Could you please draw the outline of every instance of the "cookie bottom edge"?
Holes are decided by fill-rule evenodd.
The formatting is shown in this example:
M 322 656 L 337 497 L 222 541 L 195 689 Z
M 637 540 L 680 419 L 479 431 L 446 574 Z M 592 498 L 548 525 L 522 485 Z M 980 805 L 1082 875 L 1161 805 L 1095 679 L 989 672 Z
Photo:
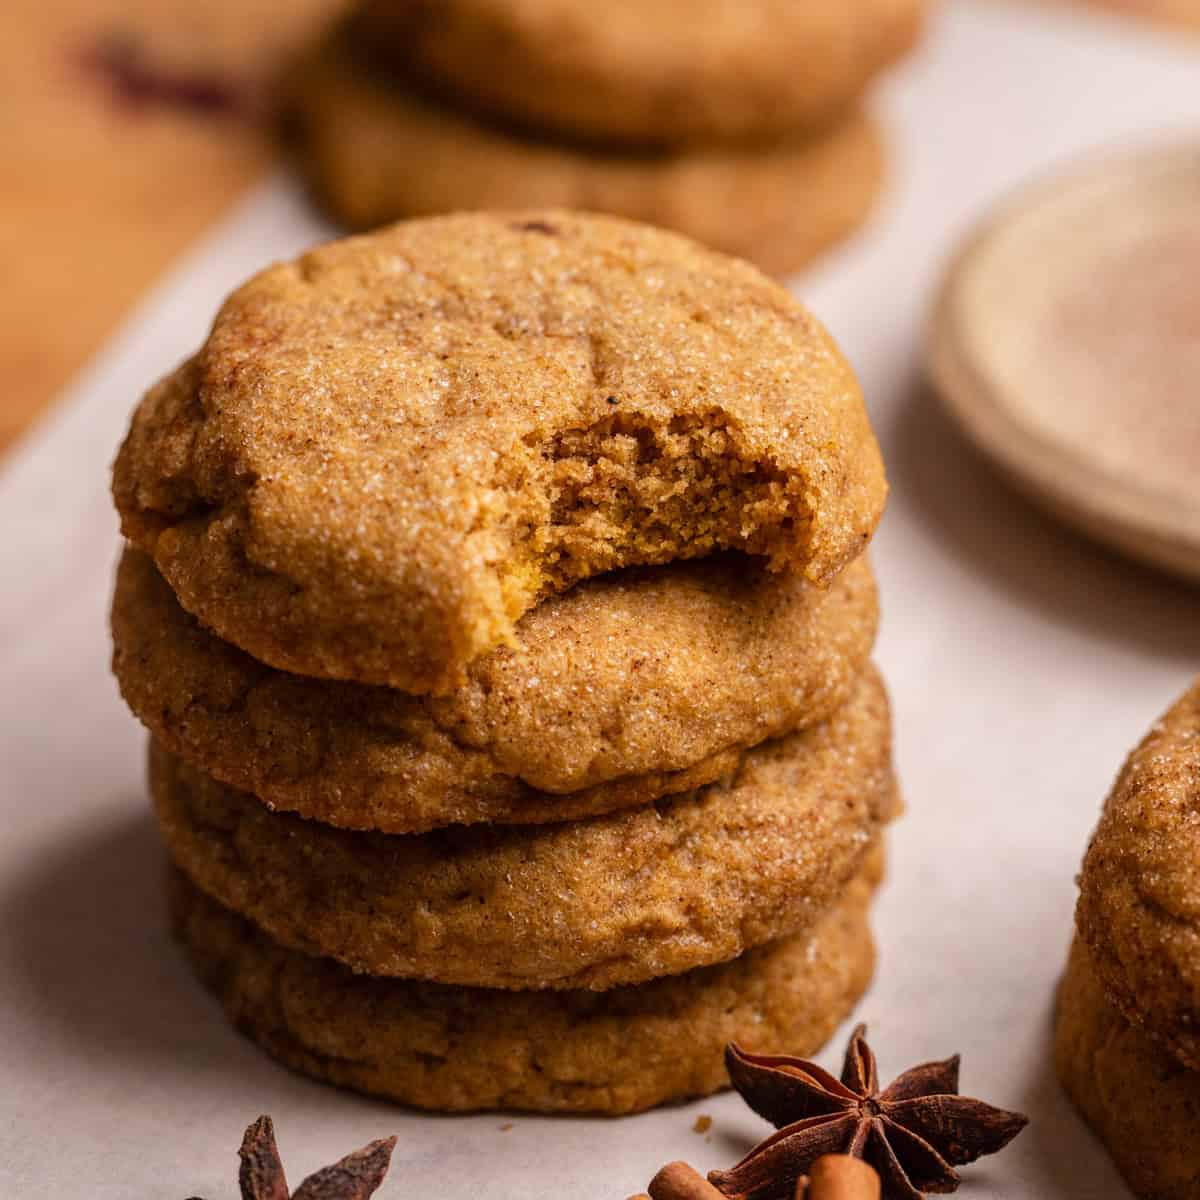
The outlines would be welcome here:
M 1070 1100 L 1103 1144 L 1130 1188 L 1145 1200 L 1200 1200 L 1200 1075 L 1177 1061 L 1145 1032 L 1130 1023 L 1108 1000 L 1081 939 L 1074 939 L 1066 971 L 1059 987 L 1054 1030 L 1054 1056 L 1057 1075 Z
M 751 1048 L 810 1056 L 824 1044 L 856 1004 L 873 976 L 875 952 L 868 924 L 869 903 L 881 869 L 876 861 L 851 886 L 814 932 L 761 946 L 728 963 L 611 991 L 509 992 L 356 975 L 339 964 L 283 948 L 205 895 L 173 866 L 168 877 L 168 903 L 173 931 L 202 982 L 217 996 L 231 1023 L 278 1061 L 304 1075 L 420 1109 L 455 1112 L 488 1111 L 623 1114 L 706 1095 L 728 1086 L 722 1052 L 733 1039 Z

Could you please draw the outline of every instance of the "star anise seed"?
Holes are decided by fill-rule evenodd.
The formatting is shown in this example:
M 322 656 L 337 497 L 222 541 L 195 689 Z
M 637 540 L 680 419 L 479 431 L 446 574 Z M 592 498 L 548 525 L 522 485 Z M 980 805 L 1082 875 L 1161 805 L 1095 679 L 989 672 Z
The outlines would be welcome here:
M 1027 1117 L 958 1095 L 959 1056 L 911 1068 L 881 1092 L 875 1058 L 866 1041 L 866 1028 L 860 1025 L 851 1036 L 840 1081 L 813 1062 L 792 1057 L 749 1054 L 732 1043 L 726 1050 L 726 1063 L 733 1086 L 754 1111 L 778 1128 L 729 1171 L 711 1171 L 709 1179 L 729 1200 L 791 1200 L 797 1181 L 822 1155 L 844 1153 L 867 1161 L 881 1176 L 883 1200 L 920 1200 L 924 1192 L 953 1193 L 961 1181 L 954 1168 L 1001 1149 L 1027 1125 Z
M 315 1172 L 303 1181 L 291 1196 L 291 1200 L 366 1200 L 373 1195 L 386 1175 L 396 1137 L 373 1142 L 341 1159 L 338 1163 Z M 239 1183 L 242 1200 L 289 1200 L 289 1190 L 277 1147 L 271 1117 L 262 1115 L 246 1129 L 239 1152 Z
M 372 1142 L 365 1147 L 346 1156 L 333 1165 L 319 1170 L 305 1179 L 293 1193 L 292 1200 L 368 1200 L 381 1184 L 387 1172 L 396 1139 L 393 1137 Z
M 246 1129 L 240 1149 L 239 1185 L 243 1200 L 288 1200 L 289 1194 L 285 1173 L 279 1155 L 275 1138 L 272 1119 L 267 1115 L 262 1115 Z

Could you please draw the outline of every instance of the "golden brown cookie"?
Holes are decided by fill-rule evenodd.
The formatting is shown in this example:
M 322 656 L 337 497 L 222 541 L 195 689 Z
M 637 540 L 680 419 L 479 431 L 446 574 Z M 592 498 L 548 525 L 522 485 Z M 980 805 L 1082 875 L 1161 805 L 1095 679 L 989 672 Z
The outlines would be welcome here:
M 296 152 L 318 198 L 339 222 L 353 228 L 370 228 L 398 218 L 471 209 L 547 206 L 610 213 L 676 230 L 718 250 L 746 258 L 778 277 L 793 273 L 864 224 L 881 190 L 885 173 L 883 139 L 873 120 L 854 108 L 821 132 L 753 146 L 726 145 L 648 152 L 582 147 L 515 132 L 425 96 L 396 74 L 383 75 L 340 37 L 323 43 L 300 63 L 289 86 L 289 110 Z
M 1160 720 L 1126 762 L 1110 795 L 1084 861 L 1076 920 L 1096 971 L 1107 993 L 1127 1018 L 1158 1039 L 1192 1069 L 1200 1069 L 1200 679 Z
M 269 805 L 342 827 L 408 834 L 455 822 L 539 823 L 615 811 L 708 783 L 735 768 L 743 748 L 823 719 L 848 698 L 866 662 L 878 624 L 877 595 L 867 559 L 857 560 L 825 591 L 791 573 L 775 573 L 735 555 L 606 575 L 544 602 L 520 620 L 515 648 L 496 650 L 470 664 L 466 687 L 444 699 L 411 696 L 393 689 L 293 676 L 263 665 L 209 632 L 182 609 L 146 554 L 129 548 L 119 567 L 112 615 L 115 671 L 128 704 L 167 749 L 225 783 L 252 792 Z
M 1131 1025 L 1109 1001 L 1093 970 L 1086 947 L 1077 938 L 1059 992 L 1055 1046 L 1056 1068 L 1066 1091 L 1108 1149 L 1133 1191 L 1149 1200 L 1200 1200 L 1200 1073 L 1186 1068 L 1137 1026 Z
M 921 0 L 823 0 L 798 4 L 793 0 L 620 0 L 601 5 L 581 0 L 367 0 L 358 19 L 364 41 L 423 77 L 455 100 L 539 129 L 557 129 L 567 136 L 657 145 L 682 141 L 757 140 L 824 123 L 851 103 L 878 72 L 913 46 L 921 27 Z
M 338 959 L 359 972 L 492 988 L 611 988 L 734 958 L 749 947 L 809 928 L 858 870 L 893 807 L 889 719 L 883 686 L 872 668 L 849 703 L 825 723 L 749 751 L 732 778 L 646 808 L 570 823 L 524 827 L 462 826 L 408 837 L 342 831 L 267 810 L 255 798 L 217 783 L 152 745 L 150 776 L 161 828 L 173 860 L 204 890 L 290 948 Z
M 404 223 L 373 235 L 335 243 L 262 272 L 226 301 L 203 350 L 144 398 L 115 464 L 114 493 L 127 536 L 150 553 L 184 606 L 226 639 L 279 669 L 436 692 L 463 686 L 468 662 L 514 637 L 514 623 L 540 600 L 607 570 L 741 549 L 825 584 L 862 551 L 880 516 L 886 491 L 881 461 L 853 373 L 825 331 L 790 295 L 748 266 L 670 234 L 610 218 L 541 212 L 464 215 Z
M 810 932 L 753 949 L 734 961 L 653 982 L 606 991 L 494 991 L 358 976 L 338 964 L 285 949 L 205 895 L 180 873 L 172 871 L 169 892 L 174 926 L 199 974 L 220 998 L 232 1021 L 274 1056 L 304 1074 L 423 1108 L 457 1111 L 496 1109 L 620 1114 L 728 1087 L 722 1051 L 729 1040 L 765 1050 L 783 1045 L 805 1055 L 818 1049 L 852 1008 L 871 978 L 874 954 L 867 918 L 872 881 L 857 878 Z

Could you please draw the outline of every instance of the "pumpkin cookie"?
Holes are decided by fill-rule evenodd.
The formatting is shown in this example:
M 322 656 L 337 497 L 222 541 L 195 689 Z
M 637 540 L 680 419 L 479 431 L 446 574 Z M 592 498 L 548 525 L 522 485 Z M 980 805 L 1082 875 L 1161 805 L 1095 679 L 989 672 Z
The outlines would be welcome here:
M 359 976 L 338 964 L 285 949 L 209 898 L 178 872 L 172 872 L 169 892 L 175 928 L 199 974 L 219 996 L 232 1021 L 276 1058 L 307 1075 L 423 1108 L 446 1110 L 520 1109 L 544 1112 L 626 1113 L 728 1087 L 722 1051 L 730 1040 L 765 1051 L 783 1044 L 805 1055 L 818 1049 L 852 1008 L 871 978 L 874 954 L 866 916 L 873 880 L 859 877 L 810 932 L 754 949 L 732 962 L 601 994 L 585 991 L 501 992 Z
M 1093 966 L 1107 994 L 1129 1021 L 1143 1027 L 1191 1069 L 1200 1071 L 1200 679 L 1162 718 L 1129 758 L 1118 777 L 1083 863 L 1076 920 Z
M 732 959 L 749 947 L 809 928 L 858 870 L 893 807 L 889 717 L 882 682 L 870 668 L 852 699 L 825 723 L 750 750 L 731 778 L 652 806 L 571 823 L 527 827 L 459 826 L 411 837 L 342 831 L 269 811 L 253 797 L 218 784 L 152 744 L 150 779 L 162 831 L 173 859 L 201 888 L 290 948 L 338 959 L 359 972 L 492 988 L 611 988 Z
M 867 0 L 796 3 L 790 0 L 627 0 L 602 5 L 569 0 L 368 0 L 357 20 L 365 43 L 421 75 L 453 99 L 540 129 L 556 129 L 568 137 L 650 144 L 727 139 L 756 140 L 821 125 L 848 106 L 877 73 L 912 47 L 920 30 L 923 5 L 917 0 Z
M 570 819 L 642 804 L 710 782 L 735 768 L 745 747 L 824 719 L 849 697 L 870 653 L 878 620 L 876 588 L 865 557 L 855 562 L 825 591 L 791 573 L 774 573 L 734 555 L 607 575 L 545 601 L 518 623 L 516 647 L 493 651 L 470 665 L 466 687 L 446 698 L 414 697 L 388 688 L 310 679 L 276 671 L 215 637 L 181 608 L 147 556 L 129 548 L 119 567 L 113 608 L 114 666 L 125 700 L 166 748 L 223 782 L 253 793 L 270 806 L 343 827 L 409 834 L 451 823 L 529 823 Z
M 611 569 L 741 549 L 825 585 L 867 545 L 887 493 L 880 457 L 853 373 L 825 331 L 791 296 L 748 265 L 707 251 L 681 237 L 611 218 L 555 212 L 462 215 L 404 223 L 373 235 L 335 243 L 258 274 L 225 303 L 203 350 L 144 398 L 114 467 L 114 494 L 127 537 L 150 553 L 186 609 L 257 659 L 296 673 L 388 684 L 412 692 L 445 692 L 465 685 L 467 663 L 515 637 L 515 622 L 541 600 Z
M 866 222 L 885 178 L 883 142 L 875 123 L 860 110 L 850 110 L 820 134 L 749 146 L 724 145 L 642 153 L 559 143 L 512 131 L 424 96 L 402 77 L 384 73 L 353 50 L 344 37 L 335 37 L 308 56 L 295 71 L 288 107 L 296 151 L 318 197 L 338 221 L 352 228 L 370 228 L 398 218 L 470 209 L 550 206 L 611 213 L 680 231 L 713 248 L 748 259 L 778 277 L 795 272 Z
M 1134 1192 L 1153 1200 L 1198 1200 L 1200 1190 L 1200 1073 L 1186 1068 L 1143 1030 L 1130 1023 L 1107 998 L 1083 942 L 1076 940 L 1059 994 L 1055 1052 L 1057 1072 L 1069 1095 L 1106 1146 Z

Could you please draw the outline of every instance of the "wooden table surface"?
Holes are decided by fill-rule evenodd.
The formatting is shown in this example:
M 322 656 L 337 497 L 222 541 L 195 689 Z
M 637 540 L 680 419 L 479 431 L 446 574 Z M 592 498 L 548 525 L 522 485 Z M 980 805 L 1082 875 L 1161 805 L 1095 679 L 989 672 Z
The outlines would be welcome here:
M 5 0 L 0 18 L 0 267 L 8 284 L 0 292 L 0 449 L 10 442 L 63 387 L 153 281 L 262 174 L 274 150 L 262 115 L 271 78 L 291 48 L 329 20 L 343 0 Z M 1105 0 L 1114 8 L 1200 24 L 1200 0 Z
M 329 16 L 337 0 L 7 0 L 0 15 L 0 267 L 8 284 L 0 291 L 0 447 L 12 439 L 66 383 L 167 265 L 222 215 L 263 171 L 272 154 L 271 140 L 260 115 L 262 97 L 282 55 Z

